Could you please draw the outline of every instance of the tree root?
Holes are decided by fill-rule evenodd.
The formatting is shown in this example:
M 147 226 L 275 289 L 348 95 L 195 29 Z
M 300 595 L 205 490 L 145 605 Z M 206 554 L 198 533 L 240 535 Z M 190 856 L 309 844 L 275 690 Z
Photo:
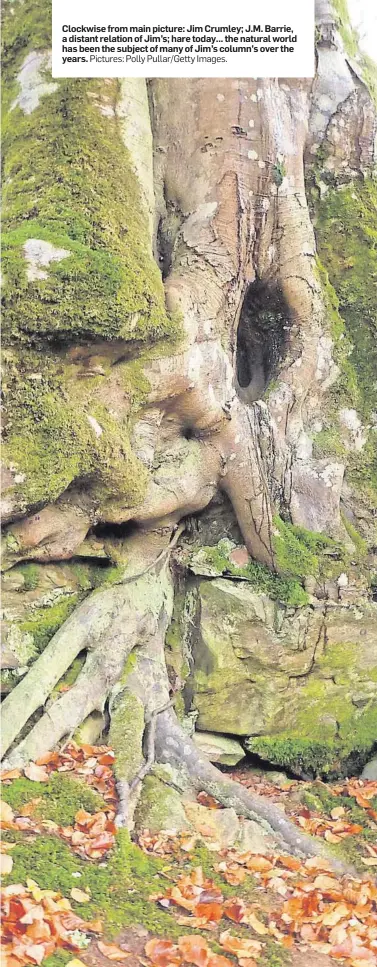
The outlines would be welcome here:
M 204 791 L 213 796 L 224 806 L 234 808 L 237 814 L 257 822 L 281 841 L 282 849 L 304 856 L 326 856 L 339 873 L 349 873 L 350 869 L 331 855 L 323 845 L 298 829 L 277 806 L 262 797 L 252 795 L 245 787 L 224 775 L 201 754 L 179 724 L 175 715 L 171 710 L 162 712 L 157 718 L 155 755 L 157 761 L 185 769 L 194 788 L 198 791 Z

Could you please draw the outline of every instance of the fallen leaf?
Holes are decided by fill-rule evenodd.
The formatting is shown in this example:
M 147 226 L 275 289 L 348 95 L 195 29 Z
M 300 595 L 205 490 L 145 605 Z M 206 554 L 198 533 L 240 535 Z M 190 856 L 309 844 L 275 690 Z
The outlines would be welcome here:
M 116 960 L 127 959 L 130 955 L 130 953 L 121 949 L 121 948 L 114 944 L 106 944 L 101 941 L 97 941 L 97 945 L 100 952 L 110 960 Z
M 272 869 L 273 865 L 270 860 L 265 857 L 261 855 L 253 854 L 247 861 L 246 865 L 249 870 L 256 872 L 266 872 Z
M 205 939 L 195 935 L 193 935 L 180 937 L 178 941 L 178 947 L 184 961 L 194 964 L 197 967 L 207 967 L 211 952 Z
M 0 853 L 0 871 L 1 875 L 8 875 L 12 871 L 13 865 L 13 858 L 9 855 L 5 853 Z
M 32 781 L 45 782 L 49 781 L 49 774 L 43 766 L 40 766 L 33 762 L 31 762 L 24 770 L 24 775 Z
M 70 895 L 73 899 L 79 903 L 86 903 L 90 901 L 90 895 L 87 893 L 75 887 L 71 889 Z
M 144 949 L 147 956 L 157 967 L 168 967 L 169 964 L 174 964 L 179 965 L 181 962 L 181 955 L 177 946 L 170 941 L 157 938 L 153 938 L 147 942 Z
M 245 919 L 245 922 L 252 927 L 253 930 L 260 935 L 265 935 L 268 933 L 268 929 L 263 922 L 258 919 L 253 913 L 249 913 Z
M 6 801 L 0 800 L 0 822 L 12 822 L 14 817 L 13 811 L 11 807 Z

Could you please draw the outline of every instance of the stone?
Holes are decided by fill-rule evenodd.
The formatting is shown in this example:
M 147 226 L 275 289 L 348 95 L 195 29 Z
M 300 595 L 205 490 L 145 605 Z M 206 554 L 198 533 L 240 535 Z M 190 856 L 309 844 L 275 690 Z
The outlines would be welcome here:
M 71 252 L 66 249 L 60 249 L 55 247 L 49 242 L 38 239 L 29 238 L 23 245 L 24 254 L 28 265 L 27 272 L 27 277 L 29 281 L 47 279 L 48 273 L 44 270 L 53 262 L 60 261 L 70 256 Z
M 240 832 L 238 819 L 236 811 L 232 808 L 218 809 L 210 809 L 195 802 L 190 802 L 185 804 L 185 812 L 188 822 L 186 820 L 186 828 L 190 824 L 203 838 L 207 845 L 212 845 L 212 848 L 223 849 L 233 847 L 237 841 Z
M 209 732 L 204 732 L 196 731 L 193 736 L 194 743 L 198 747 L 199 751 L 205 754 L 211 762 L 225 764 L 223 765 L 234 766 L 244 758 L 245 754 L 244 750 L 239 742 L 226 736 Z
M 326 750 L 347 767 L 347 758 L 354 753 L 364 761 L 375 739 L 377 721 L 377 640 L 375 632 L 377 613 L 376 602 L 361 601 L 358 606 L 328 601 L 322 606 L 293 609 L 282 605 L 244 583 L 220 578 L 201 582 L 198 589 L 199 602 L 191 642 L 193 662 L 187 690 L 192 705 L 198 712 L 196 739 L 205 732 L 215 734 L 245 737 L 245 747 L 278 766 L 291 769 L 292 765 L 283 748 L 283 758 L 270 758 L 267 745 L 261 753 L 253 743 L 264 737 L 275 744 L 279 737 L 308 745 L 315 744 Z M 351 768 L 357 768 L 357 760 L 350 759 Z
M 175 833 L 187 829 L 189 824 L 186 815 L 180 793 L 154 775 L 148 775 L 143 782 L 140 798 L 135 811 L 135 825 L 138 830 L 147 829 L 152 832 L 167 831 Z
M 254 821 L 239 818 L 239 834 L 235 844 L 236 849 L 240 852 L 249 852 L 259 854 L 265 854 L 271 852 L 276 844 L 272 836 L 265 830 L 261 824 Z
M 80 727 L 76 732 L 73 739 L 80 745 L 84 744 L 95 745 L 99 740 L 106 723 L 105 716 L 100 712 L 94 711 L 85 719 Z
M 366 765 L 363 770 L 361 774 L 361 778 L 366 780 L 377 781 L 377 755 L 375 755 Z
M 292 472 L 290 509 L 293 523 L 309 530 L 336 536 L 338 535 L 340 526 L 340 499 L 344 474 L 344 465 L 339 463 L 330 463 L 326 460 L 298 462 L 292 467 Z
M 199 712 L 197 730 L 240 735 L 259 734 L 279 726 L 288 694 L 296 677 L 300 678 L 310 671 L 321 628 L 322 613 L 309 608 L 301 608 L 290 618 L 288 609 L 244 583 L 219 579 L 200 583 L 200 624 L 193 642 L 193 670 L 189 685 L 193 693 L 193 705 Z

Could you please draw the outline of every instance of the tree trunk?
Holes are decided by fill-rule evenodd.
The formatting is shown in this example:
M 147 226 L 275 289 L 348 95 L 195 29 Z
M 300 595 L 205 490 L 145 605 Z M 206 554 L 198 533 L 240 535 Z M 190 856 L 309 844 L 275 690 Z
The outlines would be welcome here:
M 290 545 L 281 549 L 287 527 L 296 548 L 300 532 L 330 539 L 330 549 L 345 541 L 350 558 L 356 545 L 341 516 L 341 501 L 361 523 L 363 543 L 373 545 L 371 489 L 358 490 L 346 474 L 354 426 L 368 454 L 362 374 L 353 395 L 345 375 L 351 346 L 342 354 L 335 297 L 318 262 L 314 227 L 325 193 L 364 183 L 372 171 L 375 112 L 360 62 L 352 62 L 343 47 L 330 1 L 317 4 L 317 72 L 314 81 L 199 79 L 48 82 L 48 24 L 39 28 L 34 59 L 33 37 L 18 43 L 17 15 L 10 18 L 6 68 L 20 93 L 9 108 L 9 127 L 5 141 L 5 204 L 11 242 L 6 250 L 5 340 L 8 369 L 5 459 L 5 569 L 9 587 L 22 562 L 38 562 L 38 575 L 52 567 L 82 567 L 98 556 L 105 580 L 109 561 L 116 565 L 115 585 L 94 589 L 57 631 L 3 704 L 3 750 L 8 768 L 38 757 L 73 733 L 92 711 L 109 709 L 120 796 L 120 822 L 131 825 L 144 778 L 155 762 L 182 763 L 194 788 L 207 790 L 239 813 L 268 825 L 289 847 L 307 854 L 318 849 L 270 804 L 249 795 L 202 758 L 171 710 L 184 680 L 172 694 L 164 656 L 165 635 L 171 619 L 175 588 L 187 577 L 181 533 L 206 520 L 213 506 L 231 515 L 233 529 L 266 580 L 298 580 L 299 592 L 309 579 L 313 614 L 320 607 L 317 565 L 296 573 Z M 331 425 L 336 385 L 344 435 L 335 452 L 317 454 L 312 441 L 325 415 Z M 70 690 L 49 701 L 51 692 L 79 652 L 85 652 L 85 663 Z M 365 588 L 368 582 L 369 558 L 362 573 Z

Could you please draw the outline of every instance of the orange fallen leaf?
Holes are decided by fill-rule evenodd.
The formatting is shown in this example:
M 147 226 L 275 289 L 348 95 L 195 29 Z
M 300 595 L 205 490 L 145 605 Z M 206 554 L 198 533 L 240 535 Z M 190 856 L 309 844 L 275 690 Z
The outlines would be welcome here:
M 147 942 L 144 949 L 147 956 L 156 967 L 168 967 L 169 964 L 179 965 L 181 962 L 181 955 L 177 946 L 170 941 L 157 938 L 153 938 Z
M 248 859 L 246 864 L 248 869 L 255 872 L 266 872 L 272 869 L 273 865 L 271 861 L 262 855 L 254 854 Z
M 195 965 L 195 967 L 207 967 L 211 952 L 205 939 L 197 935 L 181 936 L 178 941 L 178 948 L 183 960 L 187 962 Z

